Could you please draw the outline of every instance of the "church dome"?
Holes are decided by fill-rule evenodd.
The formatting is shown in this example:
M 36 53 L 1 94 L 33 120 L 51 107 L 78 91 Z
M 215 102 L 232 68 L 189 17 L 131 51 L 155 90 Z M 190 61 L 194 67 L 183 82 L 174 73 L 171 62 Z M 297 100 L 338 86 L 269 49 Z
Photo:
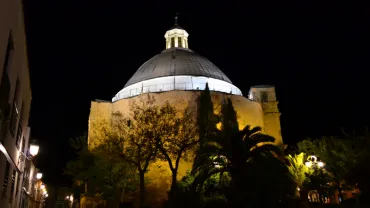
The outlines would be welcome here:
M 130 79 L 126 84 L 125 87 L 142 81 L 160 77 L 184 75 L 199 76 L 207 77 L 216 79 L 231 83 L 230 79 L 216 66 L 206 58 L 196 53 L 189 49 L 183 48 L 171 48 L 163 51 L 159 54 L 150 59 L 142 65 Z
M 118 100 L 135 96 L 145 93 L 154 92 L 161 92 L 177 90 L 204 90 L 207 83 L 210 90 L 238 95 L 243 95 L 237 87 L 233 85 L 229 78 L 216 66 L 206 58 L 194 52 L 188 48 L 188 38 L 189 34 L 182 28 L 177 25 L 177 18 L 175 18 L 175 26 L 166 32 L 165 36 L 166 42 L 166 49 L 159 54 L 153 57 L 143 64 L 128 81 L 122 90 L 118 92 L 112 100 L 113 102 Z

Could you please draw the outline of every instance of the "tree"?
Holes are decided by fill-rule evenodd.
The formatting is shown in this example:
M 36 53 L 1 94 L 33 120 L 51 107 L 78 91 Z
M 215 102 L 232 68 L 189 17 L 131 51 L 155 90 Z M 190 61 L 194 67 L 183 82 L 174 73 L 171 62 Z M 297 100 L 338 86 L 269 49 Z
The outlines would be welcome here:
M 323 168 L 314 168 L 312 172 L 311 173 L 307 175 L 309 182 L 306 186 L 308 190 L 316 190 L 318 194 L 319 202 L 321 203 L 325 203 L 324 199 L 325 197 L 329 198 L 334 196 L 335 192 L 335 187 L 332 186 L 333 179 L 330 173 L 329 173 Z
M 194 190 L 196 187 L 197 181 L 205 181 L 208 176 L 210 172 L 216 172 L 208 170 L 208 169 L 213 167 L 213 163 L 209 161 L 210 159 L 208 154 L 204 154 L 204 152 L 208 152 L 208 146 L 204 146 L 209 142 L 211 142 L 212 138 L 215 138 L 218 131 L 216 126 L 220 119 L 219 116 L 215 115 L 214 110 L 213 101 L 212 103 L 209 87 L 207 82 L 204 92 L 202 91 L 197 101 L 197 120 L 196 122 L 198 131 L 199 145 L 197 149 L 196 149 L 194 161 L 192 171 L 193 174 L 198 173 L 199 175 L 196 182 L 194 183 L 193 188 Z M 212 167 L 206 168 L 208 164 L 212 164 Z M 209 173 L 202 172 L 206 169 Z M 195 190 L 192 191 L 195 192 Z
M 300 197 L 302 201 L 307 202 L 308 200 L 308 191 L 313 190 L 318 191 L 320 201 L 323 202 L 323 197 L 332 197 L 334 194 L 333 188 L 331 184 L 332 184 L 333 179 L 330 175 L 325 169 L 317 167 L 318 166 L 308 167 L 304 164 L 307 160 L 307 154 L 302 152 L 293 156 L 288 154 L 287 158 L 289 163 L 288 167 L 299 189 Z
M 137 181 L 134 176 L 135 176 L 133 167 L 128 164 L 123 162 L 117 158 L 115 158 L 108 154 L 105 147 L 101 147 L 97 150 L 93 152 L 89 151 L 87 147 L 87 136 L 82 136 L 74 139 L 70 139 L 70 144 L 77 154 L 77 160 L 69 161 L 64 172 L 68 175 L 71 176 L 74 181 L 83 185 L 87 182 L 88 184 L 85 195 L 89 196 L 102 195 L 107 199 L 111 207 L 118 207 L 118 205 L 121 201 L 125 192 L 135 189 Z
M 274 171 L 281 171 L 279 176 L 283 176 L 289 178 L 289 173 L 285 165 L 275 156 L 283 154 L 281 149 L 272 143 L 275 139 L 272 137 L 261 133 L 261 127 L 255 127 L 246 126 L 243 130 L 239 130 L 236 113 L 232 105 L 232 101 L 228 99 L 223 103 L 220 116 L 221 120 L 221 129 L 217 131 L 214 135 L 207 137 L 199 152 L 198 160 L 193 169 L 193 174 L 196 175 L 193 185 L 193 191 L 199 184 L 201 187 L 206 179 L 215 174 L 223 172 L 229 172 L 232 178 L 231 187 L 232 193 L 228 198 L 233 202 L 231 206 L 237 206 L 250 203 L 253 199 L 250 195 L 257 196 L 253 193 L 257 191 L 253 188 L 258 188 L 255 178 L 249 177 L 248 176 L 258 177 L 251 168 L 255 169 L 262 167 L 274 166 Z M 259 169 L 259 174 L 266 171 Z M 274 199 L 272 203 L 276 203 L 278 199 Z M 251 191 L 249 184 L 253 187 Z M 263 165 L 268 163 L 268 166 Z M 261 180 L 267 180 L 265 178 Z
M 349 133 L 343 131 L 343 138 L 351 141 L 352 147 L 352 152 L 354 152 L 355 158 L 353 161 L 352 167 L 348 174 L 347 173 L 346 181 L 353 186 L 359 188 L 361 192 L 360 197 L 360 202 L 364 204 L 369 205 L 370 189 L 370 183 L 368 177 L 370 174 L 370 168 L 368 164 L 369 163 L 370 153 L 369 151 L 370 147 L 370 132 L 368 128 L 363 128 L 363 129 Z
M 192 192 L 194 192 L 198 184 L 203 182 L 214 173 L 218 172 L 220 170 L 213 170 L 214 165 L 212 160 L 219 160 L 219 158 L 214 157 L 211 159 L 209 154 L 205 154 L 206 152 L 208 153 L 209 146 L 206 144 L 213 141 L 211 140 L 216 137 L 218 132 L 217 125 L 220 119 L 220 117 L 214 113 L 214 108 L 209 87 L 207 82 L 204 92 L 202 91 L 197 101 L 197 122 L 198 131 L 199 145 L 196 151 L 192 171 L 192 175 L 198 174 L 196 179 L 192 186 Z
M 197 110 L 197 120 L 198 132 L 199 138 L 202 144 L 208 138 L 212 137 L 217 130 L 216 124 L 220 121 L 218 116 L 214 114 L 214 108 L 213 103 L 211 98 L 211 94 L 209 88 L 208 83 L 207 83 L 204 91 L 202 91 L 198 99 L 197 104 L 198 105 Z
M 105 135 L 109 137 L 105 143 L 111 143 L 114 150 L 122 159 L 136 167 L 139 174 L 140 182 L 140 201 L 141 207 L 144 203 L 145 191 L 145 174 L 148 170 L 149 166 L 152 162 L 160 159 L 168 162 L 169 168 L 172 174 L 171 190 L 176 190 L 177 176 L 180 159 L 188 160 L 189 153 L 193 151 L 198 143 L 198 138 L 196 134 L 197 130 L 192 109 L 178 110 L 167 102 L 163 106 L 155 105 L 155 99 L 148 97 L 147 100 L 141 100 L 141 104 L 133 104 L 130 110 L 130 116 L 125 116 L 119 112 L 114 113 L 111 128 L 107 128 Z
M 332 176 L 339 193 L 339 197 L 343 200 L 342 191 L 342 185 L 350 171 L 353 166 L 354 168 L 356 153 L 352 149 L 352 141 L 338 137 L 323 137 L 320 139 L 314 139 L 316 140 L 307 139 L 297 143 L 298 149 L 300 152 L 304 152 L 310 155 L 314 155 L 321 159 L 325 164 L 325 169 L 330 172 Z
M 305 164 L 306 160 L 306 155 L 302 151 L 302 153 L 294 155 L 288 155 L 287 157 L 288 163 L 289 161 L 288 168 L 297 186 L 297 188 L 300 192 L 301 199 L 302 199 L 307 202 L 307 195 L 308 193 L 307 186 L 310 182 L 310 180 L 309 176 L 313 173 L 313 169 L 309 169 Z
M 139 179 L 140 189 L 139 193 L 140 203 L 140 207 L 143 207 L 145 202 L 145 174 L 148 170 L 149 164 L 154 161 L 157 157 L 159 138 L 158 132 L 156 130 L 157 122 L 162 116 L 160 106 L 154 105 L 155 99 L 148 96 L 148 100 L 141 100 L 141 105 L 134 103 L 130 110 L 130 117 L 125 117 L 121 112 L 115 112 L 113 115 L 111 126 L 105 129 L 105 134 L 107 138 L 105 143 L 111 147 L 112 153 L 114 153 L 130 164 L 136 167 L 139 174 Z
M 199 140 L 197 136 L 197 128 L 196 123 L 194 119 L 194 114 L 192 110 L 188 108 L 183 111 L 178 111 L 167 103 L 160 109 L 161 117 L 157 120 L 156 131 L 157 139 L 159 139 L 158 146 L 159 150 L 164 158 L 168 163 L 172 174 L 171 193 L 172 197 L 176 191 L 177 183 L 177 176 L 180 160 L 181 159 L 189 162 L 189 154 L 193 153 Z

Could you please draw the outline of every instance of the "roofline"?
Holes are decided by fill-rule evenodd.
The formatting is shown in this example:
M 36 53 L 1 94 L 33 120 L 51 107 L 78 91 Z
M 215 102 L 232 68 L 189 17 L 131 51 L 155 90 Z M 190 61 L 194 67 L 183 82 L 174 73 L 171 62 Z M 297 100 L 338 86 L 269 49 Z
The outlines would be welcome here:
M 251 88 L 275 88 L 275 86 L 273 85 L 253 85 L 255 86 L 251 86 Z
M 111 101 L 103 100 L 99 99 L 95 99 L 95 102 L 100 102 L 111 103 Z

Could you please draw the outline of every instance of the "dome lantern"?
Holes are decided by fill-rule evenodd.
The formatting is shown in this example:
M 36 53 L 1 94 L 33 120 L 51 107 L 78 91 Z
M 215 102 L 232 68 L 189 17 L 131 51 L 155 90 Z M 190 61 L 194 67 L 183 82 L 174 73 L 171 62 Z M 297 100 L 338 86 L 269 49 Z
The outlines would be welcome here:
M 188 38 L 189 34 L 182 28 L 178 26 L 178 17 L 176 14 L 175 18 L 175 22 L 174 27 L 173 27 L 165 33 L 166 45 L 166 49 L 173 48 L 188 48 Z

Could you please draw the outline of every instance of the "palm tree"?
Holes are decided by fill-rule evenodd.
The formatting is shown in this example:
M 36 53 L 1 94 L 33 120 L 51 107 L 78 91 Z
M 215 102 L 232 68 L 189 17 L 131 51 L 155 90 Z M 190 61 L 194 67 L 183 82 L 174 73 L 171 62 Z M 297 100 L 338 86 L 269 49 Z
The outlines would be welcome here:
M 289 155 L 286 157 L 289 163 L 288 168 L 296 184 L 297 188 L 297 192 L 298 190 L 299 194 L 296 194 L 300 196 L 302 201 L 307 202 L 308 200 L 308 192 L 307 187 L 310 182 L 310 179 L 309 175 L 313 174 L 313 169 L 309 169 L 305 164 L 306 160 L 306 156 L 302 151 L 302 153 L 294 155 L 295 156 Z
M 276 140 L 268 135 L 261 133 L 261 127 L 256 127 L 252 128 L 248 125 L 239 131 L 239 126 L 237 120 L 237 116 L 232 104 L 231 100 L 228 99 L 222 106 L 220 118 L 221 122 L 221 127 L 214 136 L 205 138 L 204 144 L 199 151 L 197 159 L 194 164 L 192 172 L 195 176 L 193 187 L 193 191 L 198 186 L 202 187 L 205 180 L 214 174 L 226 172 L 230 173 L 232 179 L 231 186 L 231 194 L 229 198 L 232 202 L 232 206 L 235 207 L 241 204 L 247 204 L 246 200 L 250 199 L 249 195 L 256 190 L 250 190 L 250 181 L 261 180 L 256 178 L 248 178 L 248 176 L 258 177 L 251 168 L 264 159 L 268 159 L 275 162 L 283 167 L 282 162 L 275 157 L 284 154 L 279 147 L 272 143 Z

